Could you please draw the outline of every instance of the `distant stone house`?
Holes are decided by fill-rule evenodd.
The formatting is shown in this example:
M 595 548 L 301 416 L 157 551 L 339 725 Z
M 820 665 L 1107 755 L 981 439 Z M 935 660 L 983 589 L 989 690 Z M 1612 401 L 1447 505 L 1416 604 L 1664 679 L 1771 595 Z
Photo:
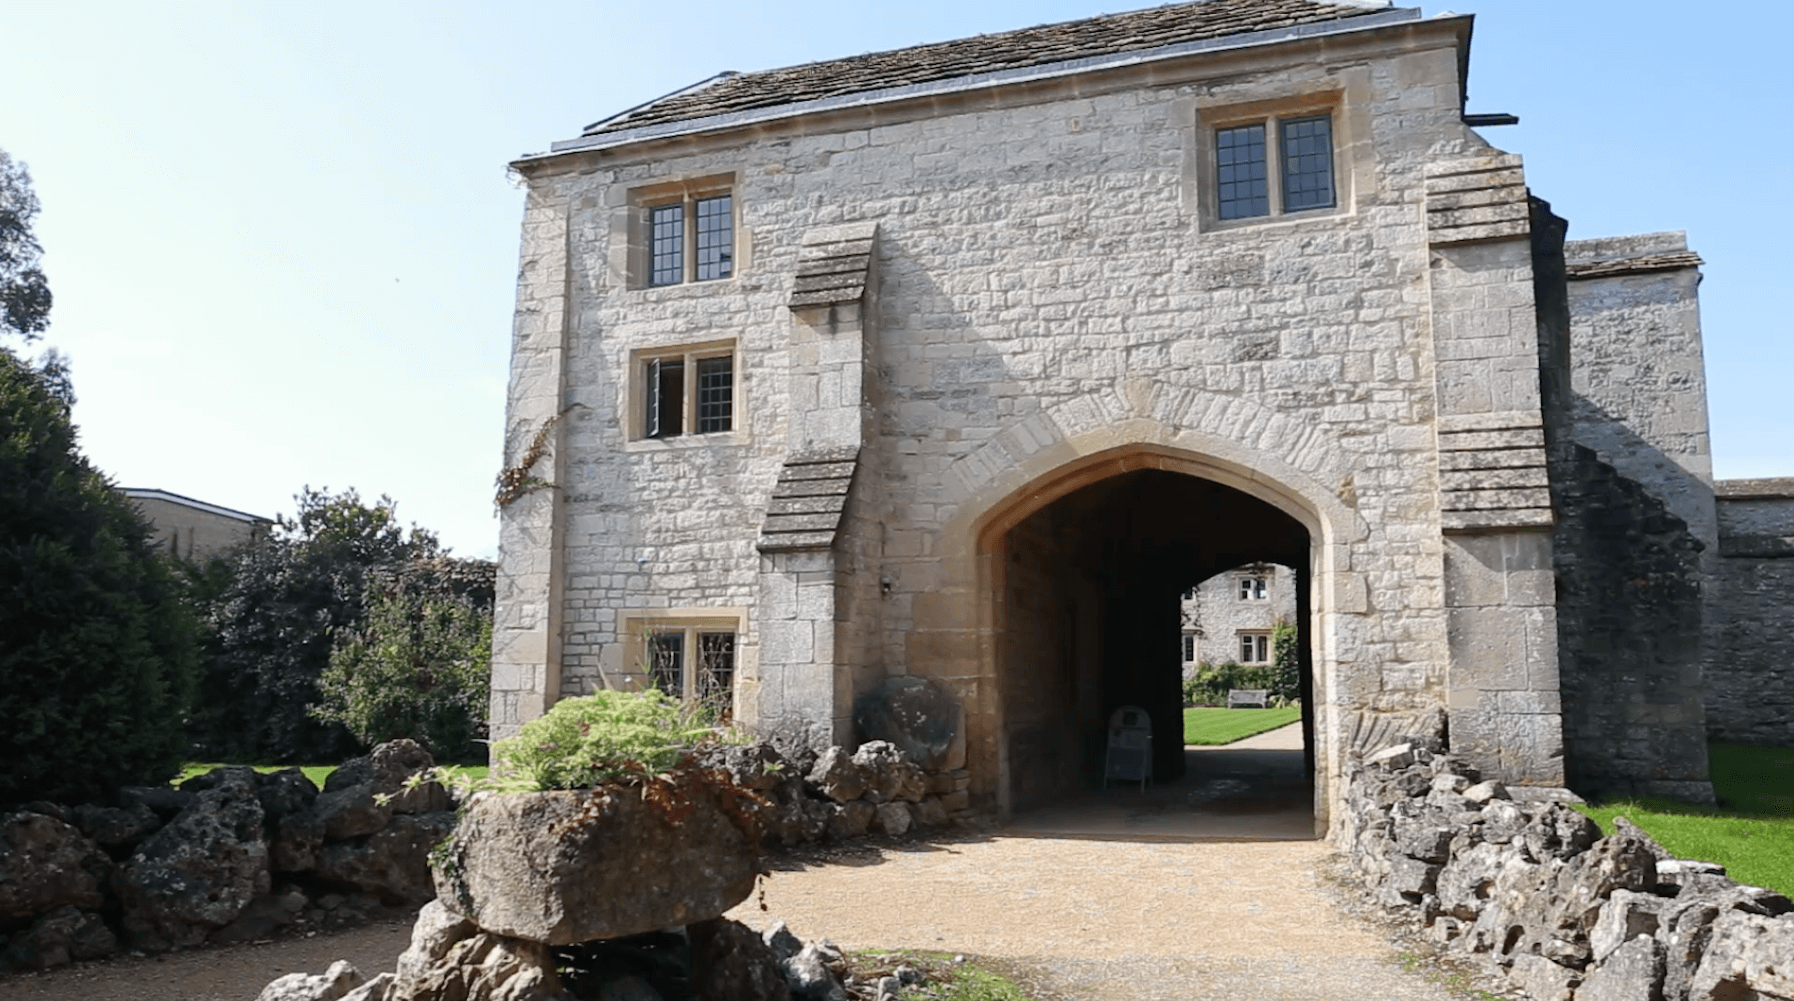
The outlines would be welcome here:
M 1296 609 L 1296 575 L 1294 569 L 1271 563 L 1253 563 L 1216 574 L 1184 590 L 1180 598 L 1181 624 L 1180 658 L 1185 678 L 1192 677 L 1201 664 L 1216 665 L 1230 663 L 1265 665 L 1273 662 L 1274 633 L 1279 624 L 1294 624 Z
M 172 554 L 188 559 L 202 559 L 242 543 L 265 539 L 274 523 L 271 519 L 238 511 L 158 489 L 121 488 L 120 492 L 130 498 L 155 527 L 157 543 Z
M 1700 262 L 1677 233 L 1566 243 L 1567 224 L 1529 191 L 1522 159 L 1488 145 L 1466 107 L 1472 17 L 1353 2 L 1209 0 L 764 72 L 721 75 L 608 119 L 513 165 L 527 184 L 506 433 L 506 463 L 523 489 L 504 499 L 492 678 L 494 736 L 508 736 L 560 697 L 650 682 L 691 697 L 724 692 L 742 723 L 818 743 L 854 743 L 853 700 L 895 674 L 930 677 L 961 700 L 973 800 L 1006 813 L 1090 783 L 1113 707 L 1142 705 L 1162 733 L 1179 727 L 1182 589 L 1246 563 L 1290 567 L 1319 826 L 1329 823 L 1346 755 L 1372 735 L 1447 732 L 1453 748 L 1507 782 L 1709 798 L 1701 685 L 1718 539 L 1696 295 Z M 1162 741 L 1154 773 L 1178 775 L 1181 749 Z

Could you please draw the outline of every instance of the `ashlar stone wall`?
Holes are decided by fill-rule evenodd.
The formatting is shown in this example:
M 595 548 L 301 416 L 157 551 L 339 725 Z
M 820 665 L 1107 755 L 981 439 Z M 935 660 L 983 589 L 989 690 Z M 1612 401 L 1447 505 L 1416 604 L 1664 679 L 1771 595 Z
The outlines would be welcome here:
M 1719 570 L 1709 584 L 1706 626 L 1713 641 L 1704 683 L 1707 730 L 1717 740 L 1794 747 L 1794 479 L 1722 480 L 1718 485 Z
M 938 677 L 965 703 L 973 801 L 1003 807 L 1013 792 L 1006 742 L 1021 680 L 1002 677 L 1000 649 L 1036 623 L 996 613 L 1000 560 L 1029 540 L 1008 530 L 1078 485 L 1146 466 L 1214 480 L 1278 507 L 1310 532 L 1318 807 L 1324 825 L 1352 719 L 1446 708 L 1470 758 L 1511 782 L 1561 782 L 1553 611 L 1549 591 L 1549 508 L 1544 496 L 1528 212 L 1520 160 L 1493 152 L 1461 121 L 1463 18 L 1437 19 L 1186 56 L 928 100 L 861 107 L 681 138 L 631 142 L 520 161 L 529 185 L 507 457 L 519 464 L 539 427 L 554 419 L 551 441 L 528 468 L 546 484 L 506 506 L 494 683 L 499 737 L 557 696 L 640 680 L 631 638 L 644 622 L 713 619 L 738 623 L 737 716 L 747 722 L 810 720 L 818 740 L 854 742 L 843 707 L 886 674 Z M 807 415 L 790 396 L 806 338 L 841 336 L 791 303 L 804 246 L 823 230 L 876 224 L 875 293 L 852 320 L 863 362 L 857 454 L 841 527 L 826 552 L 762 553 L 758 540 Z M 1337 134 L 1339 208 L 1245 222 L 1219 222 L 1208 182 L 1216 122 L 1331 110 Z M 724 187 L 735 196 L 738 273 L 726 281 L 640 288 L 642 209 L 650 193 Z M 738 371 L 733 431 L 645 441 L 634 428 L 643 353 L 731 343 Z

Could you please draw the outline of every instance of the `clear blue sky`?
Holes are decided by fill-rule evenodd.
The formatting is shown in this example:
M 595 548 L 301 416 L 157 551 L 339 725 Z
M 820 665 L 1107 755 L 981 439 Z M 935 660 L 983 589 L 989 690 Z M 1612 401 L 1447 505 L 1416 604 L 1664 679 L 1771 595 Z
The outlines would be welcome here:
M 492 479 L 498 468 L 521 193 L 506 177 L 507 160 L 577 134 L 586 123 L 725 69 L 754 70 L 1133 8 L 1123 0 L 843 5 L 838 2 L 337 3 L 10 2 L 0 8 L 7 82 L 0 96 L 0 147 L 29 164 L 44 209 L 36 225 L 56 303 L 46 344 L 72 356 L 84 448 L 123 486 L 158 487 L 259 514 L 292 513 L 291 496 L 305 484 L 394 496 L 402 518 L 435 529 L 462 555 L 493 555 Z M 1452 9 L 1477 14 L 1470 110 L 1521 114 L 1522 126 L 1485 131 L 1495 144 L 1526 156 L 1531 186 L 1571 220 L 1572 238 L 1683 228 L 1708 263 L 1702 294 L 1716 465 L 1720 477 L 1794 475 L 1794 345 L 1785 307 L 1794 219 L 1794 142 L 1781 111 L 1794 5 L 1764 0 L 1707 5 L 1631 0 L 1455 0 Z

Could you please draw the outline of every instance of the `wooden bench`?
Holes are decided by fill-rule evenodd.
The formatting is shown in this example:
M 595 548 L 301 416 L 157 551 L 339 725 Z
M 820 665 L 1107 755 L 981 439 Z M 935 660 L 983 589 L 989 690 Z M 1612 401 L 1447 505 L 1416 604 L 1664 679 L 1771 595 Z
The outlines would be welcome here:
M 1246 690 L 1230 689 L 1227 698 L 1227 709 L 1248 707 L 1268 708 L 1268 690 Z

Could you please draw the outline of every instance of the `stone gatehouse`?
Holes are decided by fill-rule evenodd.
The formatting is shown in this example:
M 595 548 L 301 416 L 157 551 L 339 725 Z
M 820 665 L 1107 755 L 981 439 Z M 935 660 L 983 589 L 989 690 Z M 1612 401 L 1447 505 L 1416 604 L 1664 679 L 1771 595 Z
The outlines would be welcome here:
M 1454 750 L 1506 781 L 1710 798 L 1703 739 L 1704 582 L 1720 561 L 1696 296 L 1699 260 L 1676 234 L 1566 243 L 1566 223 L 1528 190 L 1522 160 L 1486 143 L 1465 107 L 1472 17 L 1354 2 L 1211 0 L 753 74 L 723 74 L 601 122 L 513 165 L 528 182 L 509 399 L 493 688 L 494 736 L 506 736 L 561 696 L 645 683 L 729 702 L 739 722 L 852 746 L 852 701 L 894 674 L 932 677 L 962 700 L 974 801 L 1006 813 L 1083 786 L 1097 769 L 1110 710 L 1142 705 L 1160 734 L 1179 733 L 1180 595 L 1191 582 L 1249 563 L 1293 568 L 1317 824 L 1337 816 L 1338 773 L 1356 733 L 1445 719 Z M 1183 769 L 1173 738 L 1154 745 L 1158 775 Z

